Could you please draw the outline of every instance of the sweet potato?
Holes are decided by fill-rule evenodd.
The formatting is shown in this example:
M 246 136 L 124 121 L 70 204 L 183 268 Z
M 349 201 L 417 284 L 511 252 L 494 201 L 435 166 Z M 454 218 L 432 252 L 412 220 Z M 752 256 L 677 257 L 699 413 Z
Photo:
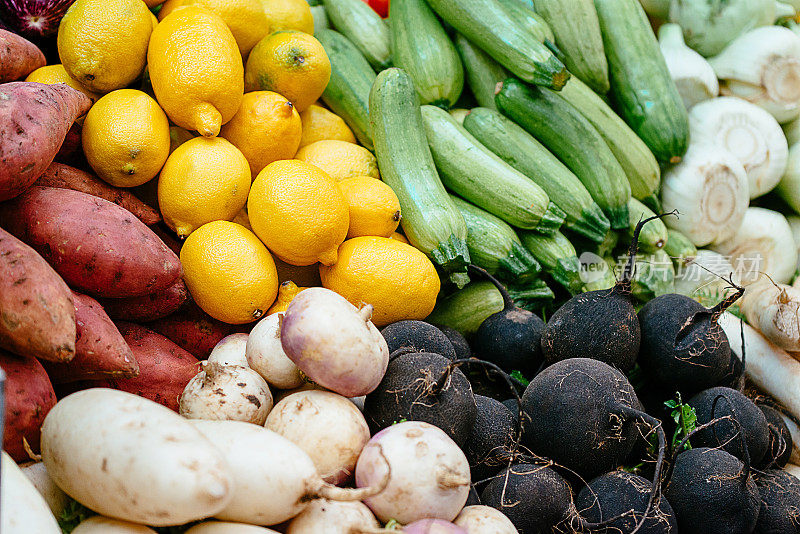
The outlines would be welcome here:
M 30 460 L 23 444 L 23 437 L 35 453 L 39 451 L 40 429 L 45 417 L 56 402 L 56 396 L 51 383 L 42 365 L 34 357 L 22 357 L 0 350 L 0 366 L 6 374 L 5 395 L 5 420 L 2 448 L 17 462 Z
M 158 223 L 161 219 L 160 215 L 156 210 L 145 204 L 127 190 L 112 186 L 90 173 L 61 163 L 54 162 L 49 166 L 35 183 L 35 185 L 41 186 L 75 190 L 108 200 L 128 210 L 145 224 L 150 225 Z
M 15 81 L 26 76 L 35 70 L 45 65 L 46 61 L 44 54 L 35 44 L 12 32 L 0 28 L 0 83 Z
M 182 245 L 182 242 L 178 240 L 177 236 L 170 231 L 166 230 L 166 225 L 162 224 L 151 225 L 153 231 L 175 254 L 179 256 Z
M 70 291 L 66 284 L 45 260 L 30 247 L 0 228 L 0 346 L 23 356 L 32 356 L 51 361 L 69 361 L 75 355 L 76 324 L 74 307 Z
M 116 320 L 139 322 L 153 321 L 167 316 L 178 310 L 186 301 L 189 297 L 189 292 L 182 278 L 179 278 L 169 287 L 159 292 L 139 297 L 120 298 L 116 299 L 99 299 L 108 316 Z
M 187 384 L 199 371 L 199 363 L 196 358 L 163 336 L 139 325 L 120 321 L 116 323 L 125 340 L 131 348 L 140 368 L 139 377 L 128 379 L 109 379 L 111 387 L 147 398 L 178 412 L 178 398 Z
M 237 326 L 221 322 L 209 316 L 191 300 L 179 311 L 162 319 L 147 324 L 148 327 L 168 338 L 173 342 L 199 359 L 207 359 L 213 349 L 220 340 L 227 336 L 240 330 Z
M 91 105 L 91 100 L 84 94 L 64 84 L 51 85 L 29 82 L 12 82 L 0 85 L 0 161 L 0 201 L 12 198 L 20 194 L 33 184 L 53 160 L 75 119 L 87 112 Z
M 70 127 L 62 144 L 54 159 L 56 161 L 74 166 L 80 164 L 85 158 L 82 148 L 82 126 L 76 122 Z
M 97 301 L 88 296 L 73 292 L 77 329 L 76 354 L 72 361 L 65 363 L 43 363 L 53 384 L 82 380 L 105 378 L 131 378 L 137 376 L 139 371 L 138 365 L 130 348 L 122 337 L 117 328 Z
M 128 211 L 114 203 L 77 191 L 47 187 L 33 186 L 28 191 L 0 206 L 0 226 L 32 247 L 43 256 L 71 287 L 96 296 L 116 298 L 147 295 L 168 288 L 181 274 L 181 265 L 177 256 L 145 225 Z

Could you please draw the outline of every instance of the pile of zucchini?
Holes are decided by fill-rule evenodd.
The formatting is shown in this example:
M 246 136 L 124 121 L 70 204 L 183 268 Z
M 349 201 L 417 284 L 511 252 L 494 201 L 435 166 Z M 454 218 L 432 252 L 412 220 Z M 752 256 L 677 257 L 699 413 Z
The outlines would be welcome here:
M 614 284 L 614 271 L 601 276 L 585 276 L 587 257 L 606 266 L 640 219 L 659 210 L 660 165 L 680 162 L 688 143 L 688 116 L 639 0 L 392 0 L 389 18 L 384 21 L 361 0 L 320 0 L 332 28 L 317 31 L 332 64 L 332 75 L 323 102 L 347 121 L 362 144 L 376 153 L 383 180 L 393 188 L 403 208 L 402 228 L 411 244 L 426 253 L 459 289 L 468 284 L 467 266 L 472 262 L 507 282 L 520 303 L 536 309 L 558 297 Z M 663 223 L 655 221 L 647 226 L 640 239 L 643 250 L 670 261 L 663 249 L 669 236 Z M 436 313 L 446 315 L 448 302 L 480 301 L 485 309 L 497 299 L 490 284 L 470 284 L 461 297 L 444 299 Z M 671 289 L 671 275 L 659 272 L 651 282 L 646 267 L 634 291 L 644 299 Z

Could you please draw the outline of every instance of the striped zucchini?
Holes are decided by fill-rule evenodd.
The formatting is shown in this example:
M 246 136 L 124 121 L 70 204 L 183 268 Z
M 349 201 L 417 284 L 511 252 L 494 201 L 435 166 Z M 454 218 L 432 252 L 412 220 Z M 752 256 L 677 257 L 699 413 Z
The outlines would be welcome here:
M 512 16 L 526 27 L 530 33 L 549 48 L 555 45 L 555 35 L 551 27 L 545 19 L 531 8 L 518 0 L 498 0 Z
M 667 253 L 661 249 L 645 256 L 640 257 L 636 264 L 636 275 L 631 286 L 632 294 L 641 301 L 646 302 L 661 295 L 674 292 L 675 288 L 674 282 L 675 278 L 675 272 L 673 263 Z
M 322 43 L 331 64 L 331 77 L 321 98 L 333 112 L 343 118 L 358 139 L 359 143 L 371 150 L 373 146 L 369 122 L 369 94 L 376 77 L 375 73 L 359 50 L 344 35 L 332 30 L 321 30 L 315 37 Z
M 455 39 L 455 44 L 463 63 L 470 89 L 479 105 L 486 108 L 496 109 L 495 100 L 495 91 L 497 84 L 509 77 L 509 72 L 478 47 L 473 44 L 465 37 L 457 32 Z
M 589 87 L 574 76 L 559 94 L 581 112 L 595 127 L 602 136 L 626 173 L 633 197 L 652 205 L 657 205 L 660 182 L 660 167 L 653 154 L 648 147 L 624 121 L 612 110 L 608 104 Z
M 428 0 L 429 4 L 439 16 L 514 74 L 527 82 L 559 90 L 569 78 L 569 74 L 561 61 L 519 21 L 497 0 Z
M 573 173 L 540 143 L 518 125 L 498 112 L 485 108 L 473 108 L 464 121 L 464 126 L 473 136 L 510 165 L 533 180 L 546 192 L 551 201 L 566 213 L 565 225 L 572 230 L 596 242 L 602 241 L 609 229 L 609 222 L 586 188 Z
M 417 95 L 410 77 L 402 69 L 391 68 L 379 73 L 370 94 L 370 118 L 375 150 L 382 178 L 398 196 L 403 215 L 401 224 L 405 234 L 411 244 L 428 255 L 458 283 L 464 282 L 470 258 L 466 243 L 467 230 L 464 218 L 453 204 L 438 176 L 426 138 Z
M 668 237 L 663 250 L 668 254 L 677 265 L 684 265 L 686 261 L 694 258 L 697 254 L 697 249 L 693 242 L 688 237 L 676 230 L 668 229 L 667 232 Z
M 468 232 L 467 241 L 471 259 L 474 264 L 484 269 L 491 274 L 498 274 L 501 278 L 524 281 L 530 280 L 540 272 L 541 268 L 540 264 L 522 244 L 513 229 L 500 219 L 466 201 L 455 196 L 451 196 L 452 201 L 461 213 L 466 223 Z
M 595 262 L 591 264 L 581 265 L 584 272 L 584 286 L 583 291 L 585 292 L 609 289 L 615 286 L 617 280 L 615 270 L 616 267 L 614 259 L 610 257 L 602 258 L 598 256 Z
M 556 93 L 547 89 L 527 85 L 516 79 L 508 79 L 496 97 L 497 106 L 502 113 L 516 122 L 540 141 L 564 163 L 578 177 L 607 216 L 613 229 L 624 229 L 628 227 L 628 202 L 631 197 L 631 189 L 624 171 L 598 131 L 576 108 Z
M 391 49 L 389 28 L 382 18 L 365 2 L 361 0 L 323 0 L 328 18 L 333 27 L 347 37 L 359 49 L 375 70 L 383 70 L 391 65 Z
M 651 252 L 663 248 L 668 238 L 667 228 L 661 219 L 653 219 L 643 226 L 639 236 L 639 247 L 646 252 Z M 632 237 L 637 224 L 641 221 L 655 216 L 655 213 L 638 200 L 631 198 L 629 205 L 629 220 L 628 235 Z
M 564 62 L 574 77 L 582 79 L 595 91 L 601 94 L 606 94 L 610 87 L 607 63 L 597 13 L 592 0 L 535 0 L 534 5 L 536 10 L 547 22 L 555 35 L 555 42 L 565 57 Z
M 529 311 L 536 312 L 551 304 L 555 297 L 553 292 L 544 280 L 536 279 L 529 282 L 518 284 L 510 283 L 506 288 L 515 305 L 520 308 L 525 309 Z
M 320 5 L 310 6 L 310 9 L 313 17 L 314 27 L 314 35 L 318 34 L 322 30 L 330 28 L 330 24 L 324 6 Z
M 528 231 L 523 231 L 518 234 L 523 244 L 541 264 L 545 271 L 558 283 L 564 287 L 573 295 L 581 292 L 583 285 L 581 277 L 581 266 L 574 247 L 566 237 L 560 232 L 547 236 Z
M 688 114 L 674 82 L 671 77 L 657 41 L 645 13 L 638 0 L 594 0 L 599 19 L 609 66 L 611 92 L 624 119 L 647 145 L 660 162 L 679 163 L 687 149 L 689 133 Z
M 433 311 L 425 320 L 432 324 L 450 327 L 462 333 L 465 337 L 469 338 L 475 334 L 483 321 L 490 316 L 504 309 L 504 303 L 502 295 L 492 282 L 484 280 L 480 280 L 471 283 L 445 298 L 438 301 Z
M 389 19 L 394 66 L 404 69 L 412 79 L 422 104 L 432 104 L 448 109 L 453 106 L 460 96 L 464 82 L 463 67 L 458 53 L 436 16 L 424 0 L 394 0 L 391 4 L 391 15 Z
M 507 164 L 478 141 L 445 111 L 434 106 L 421 106 L 422 118 L 431 152 L 442 181 L 446 187 L 460 196 L 516 227 L 535 230 L 547 234 L 555 232 L 564 221 L 564 213 L 550 201 L 546 193 L 534 182 Z

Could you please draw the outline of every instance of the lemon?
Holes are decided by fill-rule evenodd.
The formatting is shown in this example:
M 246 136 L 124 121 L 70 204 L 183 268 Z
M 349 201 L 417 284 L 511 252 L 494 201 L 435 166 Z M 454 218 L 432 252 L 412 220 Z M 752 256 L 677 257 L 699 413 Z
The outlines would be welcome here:
M 106 94 L 95 103 L 86 116 L 82 131 L 82 145 L 87 161 L 98 176 L 112 185 L 120 187 L 132 187 L 143 184 L 156 176 L 164 164 L 169 154 L 170 136 L 168 119 L 163 111 L 153 99 L 142 91 L 131 89 L 120 89 Z
M 305 287 L 317 287 L 321 286 L 319 270 L 319 264 L 315 263 L 305 266 L 297 266 L 291 265 L 283 261 L 276 257 L 275 262 L 279 280 L 282 283 L 289 281 L 295 282 L 297 285 Z
M 295 106 L 299 112 L 303 112 L 321 96 L 327 85 L 331 74 L 331 67 L 329 59 L 321 43 L 311 35 L 295 31 L 278 31 L 259 41 L 249 55 L 245 70 L 245 91 L 265 90 L 274 91 L 288 98 Z
M 183 268 L 185 282 L 195 302 L 208 314 L 218 320 L 232 324 L 242 324 L 254 321 L 264 315 L 276 298 L 278 287 L 276 268 L 270 253 L 254 234 L 240 225 L 227 221 L 215 221 L 203 225 L 187 238 L 180 252 L 180 258 Z
M 153 32 L 148 50 L 149 75 L 156 98 L 173 123 L 189 130 L 195 130 L 205 137 L 217 136 L 221 125 L 230 120 L 239 108 L 243 94 L 243 71 L 242 60 L 234 37 L 222 19 L 206 9 L 193 5 L 176 10 L 161 21 Z
M 260 0 L 167 0 L 162 6 L 157 19 L 162 20 L 176 9 L 192 5 L 203 7 L 218 15 L 226 24 L 232 33 L 238 45 L 241 54 L 246 56 L 259 40 L 269 33 L 270 26 Z
M 409 243 L 405 236 L 404 235 L 397 232 L 393 232 L 389 237 L 391 239 L 396 240 L 402 243 L 409 244 Z
M 170 126 L 169 133 L 170 131 L 170 148 L 169 150 L 170 154 L 179 146 L 189 140 L 195 137 L 191 132 L 185 129 L 178 126 Z
M 170 155 L 162 170 L 158 185 L 158 199 L 164 222 L 181 237 L 187 236 L 203 224 L 218 220 L 231 220 L 241 211 L 247 200 L 251 182 L 249 167 L 246 160 L 240 151 L 225 139 L 197 137 L 182 144 Z
M 346 237 L 349 223 L 348 206 L 335 181 L 326 173 L 311 165 L 295 160 L 280 160 L 267 165 L 258 175 L 252 185 L 247 207 L 250 222 L 256 234 L 274 254 L 286 262 L 298 266 L 308 265 L 318 262 L 328 265 L 336 262 L 338 247 Z
M 146 61 L 148 44 L 153 28 L 149 10 L 142 0 L 77 0 L 69 7 L 60 23 L 57 38 L 57 45 L 59 56 L 67 72 L 90 91 L 104 93 L 127 86 L 142 74 Z
M 338 140 L 356 144 L 356 139 L 352 131 L 341 117 L 326 109 L 317 105 L 311 105 L 299 115 L 302 123 L 302 135 L 300 143 L 300 148 L 320 140 Z
M 312 13 L 309 5 L 306 0 L 261 0 L 262 5 L 270 26 L 272 32 L 283 30 L 294 30 L 312 34 L 314 30 L 314 22 Z
M 268 310 L 267 315 L 271 315 L 275 313 L 281 313 L 286 311 L 291 302 L 297 294 L 307 288 L 305 287 L 300 287 L 292 281 L 281 282 L 278 291 L 278 296 L 272 307 Z
M 151 11 L 150 16 L 151 21 L 152 25 L 152 27 L 154 30 L 159 21 L 155 14 L 154 15 Z
M 348 239 L 339 247 L 339 257 L 336 265 L 319 267 L 323 286 L 337 292 L 354 304 L 365 303 L 373 305 L 374 309 L 372 320 L 378 327 L 405 319 L 422 320 L 433 310 L 440 287 L 440 280 L 432 263 L 422 252 L 411 246 L 389 238 L 370 236 Z
M 93 92 L 88 89 L 68 73 L 62 64 L 55 64 L 41 67 L 31 72 L 25 80 L 27 82 L 32 82 L 50 84 L 54 84 L 63 83 L 81 92 L 91 99 L 93 102 L 99 99 L 101 95 Z
M 247 159 L 254 178 L 268 164 L 276 160 L 292 158 L 297 151 L 302 131 L 300 116 L 291 102 L 279 94 L 269 91 L 257 91 L 245 94 L 238 112 L 220 131 L 220 136 L 225 138 L 241 150 Z
M 350 223 L 347 238 L 366 236 L 390 237 L 397 228 L 401 217 L 400 203 L 394 191 L 386 184 L 379 180 L 367 176 L 347 178 L 337 183 L 348 203 Z
M 374 178 L 380 178 L 377 160 L 374 155 L 365 148 L 352 143 L 336 140 L 322 140 L 303 147 L 297 153 L 295 158 L 320 168 L 337 180 L 358 176 L 368 176 Z

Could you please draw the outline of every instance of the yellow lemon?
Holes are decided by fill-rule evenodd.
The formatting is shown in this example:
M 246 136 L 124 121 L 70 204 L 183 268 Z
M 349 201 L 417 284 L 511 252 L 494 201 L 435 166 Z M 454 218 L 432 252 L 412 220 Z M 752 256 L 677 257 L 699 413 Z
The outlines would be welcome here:
M 301 113 L 320 97 L 327 86 L 331 73 L 330 61 L 321 43 L 311 35 L 295 31 L 279 31 L 264 38 L 255 46 L 248 57 L 245 72 L 245 91 L 265 90 L 274 91 L 288 98 Z
M 390 237 L 397 228 L 401 217 L 401 212 L 399 200 L 393 190 L 386 183 L 371 177 L 366 176 L 347 178 L 337 183 L 348 203 L 350 223 L 347 238 L 351 238 L 363 236 L 371 236 Z
M 372 320 L 378 327 L 405 319 L 422 320 L 433 310 L 440 287 L 439 277 L 431 261 L 422 252 L 411 246 L 389 238 L 370 236 L 348 239 L 339 247 L 339 257 L 337 263 L 331 266 L 321 266 L 320 270 L 323 286 L 337 292 L 354 304 L 365 303 L 373 305 L 374 309 Z
M 391 239 L 396 240 L 402 243 L 409 244 L 408 240 L 407 239 L 404 235 L 397 232 L 393 232 L 389 237 Z
M 348 206 L 333 178 L 314 166 L 295 160 L 280 160 L 267 165 L 258 175 L 252 185 L 247 207 L 250 222 L 256 234 L 274 254 L 286 262 L 295 265 L 308 265 L 318 262 L 328 265 L 335 263 L 338 247 L 346 237 L 349 223 Z
M 142 91 L 131 89 L 120 89 L 106 94 L 93 105 L 86 117 L 82 131 L 82 145 L 87 161 L 98 176 L 112 185 L 120 187 L 131 187 L 143 184 L 156 176 L 164 164 L 169 154 L 170 138 L 168 119 L 163 111 L 153 99 Z
M 153 29 L 149 10 L 142 0 L 76 0 L 66 12 L 59 26 L 57 40 L 59 57 L 68 73 L 91 91 L 102 93 L 127 86 L 142 74 L 145 66 L 149 39 Z
M 276 160 L 292 158 L 297 151 L 302 131 L 300 116 L 291 102 L 279 94 L 269 91 L 257 91 L 245 94 L 239 109 L 232 119 L 222 127 L 220 134 L 240 149 L 247 159 L 254 177 L 267 165 Z
M 192 132 L 178 126 L 170 126 L 169 133 L 170 131 L 170 148 L 169 150 L 170 154 L 179 146 L 187 141 L 196 137 Z
M 314 19 L 309 5 L 306 0 L 261 0 L 262 5 L 269 23 L 271 32 L 283 30 L 294 30 L 312 34 L 314 30 Z
M 297 286 L 293 281 L 287 281 L 280 284 L 278 291 L 278 296 L 272 307 L 268 310 L 267 315 L 271 315 L 277 313 L 285 312 L 291 302 L 297 294 L 307 288 Z
M 54 84 L 63 83 L 81 92 L 91 99 L 93 102 L 99 99 L 101 95 L 93 92 L 88 89 L 79 82 L 68 73 L 62 64 L 55 64 L 41 67 L 31 72 L 25 80 L 27 82 L 32 82 L 50 84 Z
M 205 137 L 217 136 L 221 125 L 230 120 L 239 108 L 243 94 L 243 70 L 242 59 L 233 35 L 221 18 L 206 9 L 194 6 L 187 6 L 172 13 L 163 19 L 153 32 L 147 53 L 150 79 L 156 98 L 173 123 L 189 130 L 195 130 Z
M 358 176 L 368 176 L 374 178 L 380 178 L 377 160 L 375 156 L 365 148 L 352 143 L 336 140 L 322 140 L 303 147 L 295 155 L 296 159 L 309 163 L 320 168 L 337 180 Z
M 180 252 L 180 259 L 183 266 L 184 280 L 195 302 L 207 313 L 216 319 L 231 324 L 243 324 L 257 320 L 267 311 L 276 298 L 278 287 L 276 268 L 270 253 L 254 234 L 240 225 L 227 221 L 215 221 L 203 225 L 187 238 Z
M 151 12 L 150 15 L 152 26 L 152 27 L 154 30 L 158 23 L 158 17 L 157 19 L 156 15 Z
M 158 185 L 158 199 L 164 222 L 181 237 L 186 237 L 203 224 L 218 220 L 231 220 L 241 211 L 247 200 L 251 182 L 249 167 L 246 160 L 239 150 L 225 139 L 197 137 L 182 144 L 170 155 L 162 170 Z
M 299 266 L 291 265 L 283 261 L 276 257 L 275 261 L 280 283 L 291 281 L 300 286 L 307 287 L 317 287 L 321 286 L 319 270 L 319 264 L 315 263 L 305 266 Z
M 242 55 L 247 55 L 257 42 L 269 33 L 270 28 L 267 18 L 260 0 L 167 0 L 162 6 L 157 19 L 162 20 L 171 13 L 179 8 L 192 5 L 203 7 L 217 14 L 227 25 L 234 37 Z
M 356 139 L 352 131 L 341 117 L 326 109 L 317 105 L 311 105 L 299 115 L 302 122 L 302 135 L 300 143 L 300 148 L 320 140 L 338 140 L 356 144 Z

